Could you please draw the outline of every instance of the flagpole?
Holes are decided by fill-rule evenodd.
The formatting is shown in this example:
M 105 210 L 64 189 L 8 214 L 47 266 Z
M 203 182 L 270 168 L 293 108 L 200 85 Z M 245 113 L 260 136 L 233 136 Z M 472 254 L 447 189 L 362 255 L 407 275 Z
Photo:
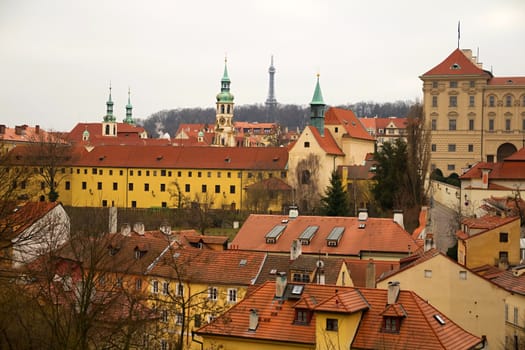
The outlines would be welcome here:
M 458 30 L 457 45 L 458 50 L 460 46 L 460 21 L 458 21 Z

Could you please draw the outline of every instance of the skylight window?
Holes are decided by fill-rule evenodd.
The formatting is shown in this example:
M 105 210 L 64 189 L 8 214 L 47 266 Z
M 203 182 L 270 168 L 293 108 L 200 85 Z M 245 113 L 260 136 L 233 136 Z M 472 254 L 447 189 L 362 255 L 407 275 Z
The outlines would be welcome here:
M 303 291 L 304 287 L 303 285 L 294 285 L 292 289 L 291 294 L 296 295 L 301 295 Z
M 312 239 L 319 228 L 319 226 L 308 226 L 301 234 L 298 238 L 300 241 L 302 245 L 309 245 L 311 240 Z
M 280 236 L 286 227 L 286 225 L 276 225 L 271 231 L 267 233 L 265 237 L 266 239 L 266 243 L 270 244 L 274 244 Z
M 436 314 L 435 313 L 434 317 L 439 323 L 441 325 L 445 325 L 445 321 L 440 315 Z
M 245 266 L 247 264 L 247 260 L 245 259 L 241 259 L 239 263 L 240 266 Z

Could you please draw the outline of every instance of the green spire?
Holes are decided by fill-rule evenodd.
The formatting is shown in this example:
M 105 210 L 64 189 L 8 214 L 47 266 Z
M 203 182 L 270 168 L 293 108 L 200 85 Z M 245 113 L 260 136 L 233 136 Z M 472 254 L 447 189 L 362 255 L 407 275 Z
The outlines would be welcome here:
M 124 120 L 125 123 L 133 125 L 135 124 L 133 119 L 132 116 L 132 106 L 130 100 L 130 88 L 128 88 L 128 102 L 126 106 L 126 116 Z
M 319 81 L 319 74 L 317 74 L 317 81 L 313 97 L 310 106 L 311 117 L 310 118 L 310 125 L 314 126 L 319 132 L 321 136 L 324 136 L 324 120 L 325 104 L 323 100 L 322 94 Z
M 106 115 L 104 118 L 104 121 L 107 122 L 113 122 L 115 121 L 115 117 L 113 115 L 113 103 L 111 93 L 111 88 L 112 90 L 111 83 L 110 82 L 109 89 L 109 97 L 107 102 L 106 103 L 107 108 Z
M 233 94 L 230 93 L 230 83 L 231 83 L 228 75 L 227 66 L 227 60 L 225 57 L 225 63 L 223 76 L 221 80 L 221 92 L 216 96 L 217 102 L 232 103 L 233 103 L 234 98 Z
M 319 81 L 319 74 L 317 74 L 317 82 L 312 100 L 310 104 L 313 105 L 325 105 L 322 94 Z

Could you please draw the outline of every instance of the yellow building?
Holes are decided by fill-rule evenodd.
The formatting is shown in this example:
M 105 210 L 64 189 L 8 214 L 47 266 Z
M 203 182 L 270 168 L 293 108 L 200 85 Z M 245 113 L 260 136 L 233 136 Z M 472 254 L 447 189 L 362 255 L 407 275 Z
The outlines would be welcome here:
M 56 165 L 59 199 L 65 206 L 140 208 L 162 207 L 177 208 L 199 205 L 209 208 L 244 209 L 248 194 L 244 189 L 248 186 L 272 178 L 287 180 L 288 151 L 284 148 L 233 148 L 211 147 L 188 147 L 125 145 L 127 146 L 110 145 L 90 147 L 79 146 L 73 149 L 66 165 Z M 48 190 L 37 167 L 34 167 L 34 177 L 23 191 L 33 198 L 44 198 Z M 15 162 L 20 165 L 32 159 L 27 154 L 29 148 L 18 147 L 13 151 Z
M 403 267 L 397 271 L 388 274 L 377 282 L 377 288 L 387 288 L 389 282 L 398 281 L 405 288 L 413 291 L 426 300 L 432 305 L 444 313 L 460 326 L 478 337 L 486 336 L 488 347 L 485 349 L 500 349 L 505 340 L 504 336 L 505 322 L 504 307 L 505 299 L 511 296 L 509 292 L 456 262 L 436 250 L 432 249 L 422 254 L 401 261 Z
M 466 170 L 479 161 L 493 162 L 502 160 L 524 146 L 525 128 L 525 77 L 496 77 L 490 72 L 484 69 L 477 57 L 472 55 L 472 50 L 457 48 L 446 59 L 419 77 L 423 82 L 423 102 L 428 126 L 432 134 L 431 170 L 440 168 L 445 176 L 451 173 L 461 174 Z
M 486 215 L 480 218 L 466 218 L 462 220 L 461 229 L 457 232 L 458 244 L 458 262 L 468 268 L 475 268 L 483 265 L 500 266 L 518 265 L 520 262 L 520 217 L 502 217 Z
M 207 349 L 227 349 L 231 350 L 252 349 L 315 349 L 319 350 L 338 349 L 397 349 L 400 345 L 404 349 L 473 349 L 482 344 L 481 338 L 472 335 L 455 324 L 445 315 L 412 292 L 401 290 L 398 283 L 389 285 L 387 290 L 371 289 L 298 283 L 288 283 L 285 275 L 278 275 L 275 282 L 267 282 L 249 294 L 237 305 L 209 324 L 199 329 L 196 333 L 203 338 L 203 346 Z

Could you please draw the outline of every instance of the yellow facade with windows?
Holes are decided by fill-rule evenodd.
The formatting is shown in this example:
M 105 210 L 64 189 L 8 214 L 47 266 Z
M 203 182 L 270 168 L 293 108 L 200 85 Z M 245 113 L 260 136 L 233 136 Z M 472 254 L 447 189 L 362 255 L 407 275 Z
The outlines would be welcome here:
M 442 62 L 420 77 L 423 82 L 423 101 L 427 124 L 432 136 L 431 169 L 439 168 L 445 176 L 454 173 L 461 174 L 477 162 L 496 162 L 511 154 L 525 145 L 525 77 L 494 77 L 492 73 L 485 70 L 471 50 L 456 49 Z

